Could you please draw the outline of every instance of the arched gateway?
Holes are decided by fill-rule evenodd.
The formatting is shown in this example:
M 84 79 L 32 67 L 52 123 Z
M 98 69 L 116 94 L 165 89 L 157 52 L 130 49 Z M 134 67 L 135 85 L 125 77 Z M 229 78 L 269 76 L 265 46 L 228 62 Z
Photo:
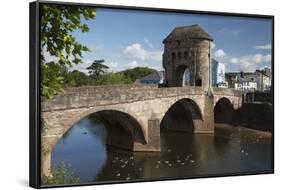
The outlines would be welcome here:
M 183 77 L 185 69 L 188 68 L 190 73 L 189 86 L 202 86 L 202 88 L 207 89 L 209 88 L 210 68 L 211 44 L 213 38 L 199 25 L 192 25 L 190 26 L 176 27 L 163 41 L 164 45 L 163 64 L 165 71 L 166 80 L 169 87 L 182 86 Z

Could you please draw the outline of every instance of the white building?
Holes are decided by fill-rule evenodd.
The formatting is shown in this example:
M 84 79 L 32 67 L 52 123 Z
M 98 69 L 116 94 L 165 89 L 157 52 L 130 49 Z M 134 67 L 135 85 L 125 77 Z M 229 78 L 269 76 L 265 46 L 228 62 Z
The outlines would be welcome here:
M 222 84 L 226 84 L 225 81 L 225 65 L 223 63 L 219 62 L 214 59 L 212 59 L 212 86 L 216 86 L 221 87 L 225 86 Z
M 240 72 L 226 73 L 226 80 L 229 85 L 230 88 L 234 88 L 238 90 L 249 91 L 257 91 L 255 90 L 262 91 L 269 91 L 271 88 L 271 79 L 268 73 L 267 74 L 265 70 L 257 70 L 254 72 L 250 72 L 246 73 L 244 72 Z
M 255 91 L 257 88 L 257 83 L 254 81 L 248 80 L 244 78 L 239 78 L 234 84 L 234 88 L 238 90 L 245 91 Z
M 269 72 L 268 74 L 266 70 L 256 70 L 257 80 L 256 78 L 257 83 L 257 87 L 259 91 L 269 91 L 271 88 L 271 77 Z

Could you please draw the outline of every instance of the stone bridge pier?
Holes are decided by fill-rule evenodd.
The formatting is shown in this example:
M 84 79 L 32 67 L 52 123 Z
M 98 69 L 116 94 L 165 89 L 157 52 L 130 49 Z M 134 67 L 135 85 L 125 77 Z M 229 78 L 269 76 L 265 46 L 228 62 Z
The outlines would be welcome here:
M 97 118 L 103 123 L 107 130 L 107 145 L 113 146 L 132 151 L 160 151 L 160 127 L 170 130 L 195 133 L 214 133 L 214 106 L 221 97 L 227 97 L 233 104 L 238 106 L 243 99 L 232 91 L 214 91 L 214 96 L 209 96 L 201 87 L 183 87 L 159 88 L 154 85 L 116 85 L 118 86 L 84 87 L 66 89 L 64 93 L 56 96 L 49 100 L 43 99 L 41 106 L 41 135 L 42 157 L 41 164 L 42 175 L 50 175 L 51 161 L 51 153 L 57 143 L 75 124 L 87 116 L 92 115 Z

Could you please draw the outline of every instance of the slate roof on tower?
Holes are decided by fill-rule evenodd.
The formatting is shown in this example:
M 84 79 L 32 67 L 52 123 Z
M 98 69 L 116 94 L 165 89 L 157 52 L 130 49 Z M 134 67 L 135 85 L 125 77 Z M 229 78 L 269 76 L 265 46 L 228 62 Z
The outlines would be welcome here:
M 187 38 L 196 39 L 206 39 L 212 41 L 213 41 L 213 39 L 200 25 L 196 24 L 194 25 L 178 27 L 174 28 L 174 29 L 163 41 L 163 43 L 165 43 L 169 41 L 182 40 Z

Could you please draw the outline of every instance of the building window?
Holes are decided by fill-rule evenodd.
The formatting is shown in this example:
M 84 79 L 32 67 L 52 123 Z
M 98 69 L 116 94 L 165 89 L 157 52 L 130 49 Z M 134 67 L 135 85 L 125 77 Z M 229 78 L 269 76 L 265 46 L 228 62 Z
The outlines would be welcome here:
M 184 53 L 184 59 L 186 60 L 188 56 L 188 52 L 186 50 Z
M 176 61 L 175 60 L 175 53 L 173 51 L 172 56 L 172 62 Z
M 181 52 L 178 52 L 178 58 L 180 61 L 182 54 L 181 56 Z
M 195 86 L 202 86 L 202 80 L 200 79 L 196 79 L 195 84 Z

